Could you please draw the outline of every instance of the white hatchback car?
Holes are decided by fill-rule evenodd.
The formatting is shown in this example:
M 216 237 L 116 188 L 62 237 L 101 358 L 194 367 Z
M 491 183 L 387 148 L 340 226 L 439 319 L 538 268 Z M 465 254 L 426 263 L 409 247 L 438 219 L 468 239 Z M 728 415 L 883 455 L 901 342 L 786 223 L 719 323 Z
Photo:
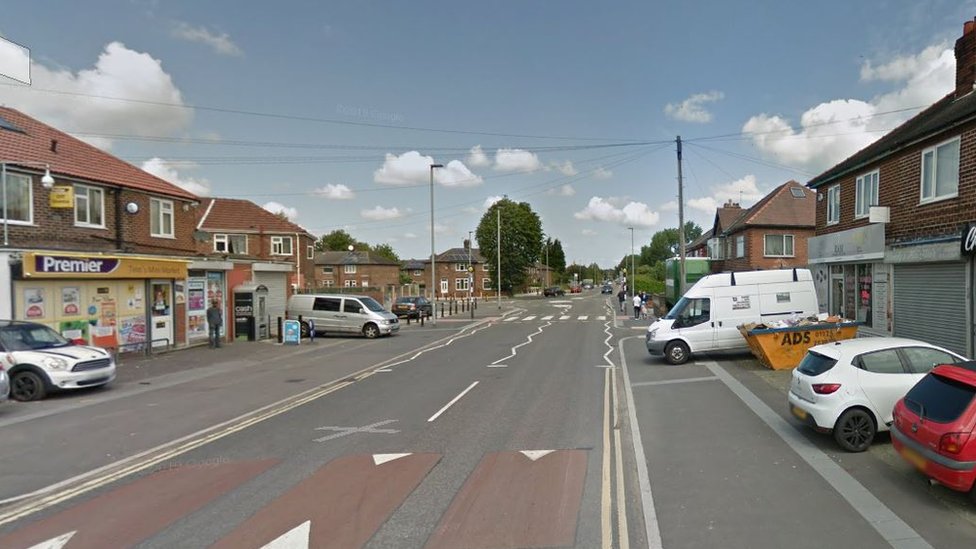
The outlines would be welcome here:
M 892 413 L 895 404 L 927 373 L 938 364 L 961 362 L 967 359 L 947 350 L 924 342 L 903 338 L 867 337 L 820 345 L 811 348 L 793 373 L 788 398 L 789 407 L 793 416 L 820 432 L 832 432 L 835 440 L 844 450 L 860 453 L 869 447 L 878 431 L 886 431 L 893 420 Z
M 10 385 L 10 397 L 19 401 L 39 400 L 52 390 L 64 390 L 105 385 L 114 380 L 116 375 L 116 364 L 110 353 L 99 347 L 76 345 L 45 325 L 30 322 L 12 321 L 0 321 L 0 360 L 9 377 Z

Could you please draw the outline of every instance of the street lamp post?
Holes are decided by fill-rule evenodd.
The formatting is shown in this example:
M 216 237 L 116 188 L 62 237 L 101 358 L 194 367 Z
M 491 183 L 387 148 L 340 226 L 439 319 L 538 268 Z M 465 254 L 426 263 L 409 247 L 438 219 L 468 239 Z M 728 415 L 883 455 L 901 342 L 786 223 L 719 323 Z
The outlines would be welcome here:
M 473 245 L 472 238 L 473 231 L 469 229 L 468 234 L 469 235 L 468 242 L 468 274 L 467 272 L 468 280 L 468 301 L 469 309 L 472 301 L 474 280 L 474 277 L 472 265 L 472 249 Z
M 45 166 L 45 172 L 41 179 L 42 186 L 49 189 L 53 187 L 55 181 L 50 172 L 50 168 L 48 164 L 21 161 L 11 162 L 0 162 L 0 186 L 2 186 L 2 197 L 3 207 L 2 211 L 3 217 L 3 246 L 9 246 L 8 217 L 7 177 L 7 164 L 19 164 L 39 166 L 41 165 Z
M 635 286 L 636 280 L 636 276 L 634 256 L 634 227 L 628 227 L 631 233 L 631 278 L 630 283 L 631 289 L 631 296 L 636 295 L 636 290 Z
M 436 268 L 435 243 L 434 199 L 433 173 L 435 168 L 443 168 L 443 164 L 430 164 L 430 215 L 431 213 L 430 222 L 431 256 L 431 282 L 432 302 L 433 310 L 436 312 L 437 302 L 437 294 L 435 286 Z M 436 325 L 436 314 L 432 316 L 433 325 Z

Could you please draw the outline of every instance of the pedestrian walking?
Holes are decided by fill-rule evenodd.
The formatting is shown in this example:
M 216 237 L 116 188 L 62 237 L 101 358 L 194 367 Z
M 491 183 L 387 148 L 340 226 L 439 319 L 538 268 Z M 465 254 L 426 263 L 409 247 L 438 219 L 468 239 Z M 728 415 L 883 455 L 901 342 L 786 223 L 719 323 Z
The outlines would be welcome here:
M 206 317 L 207 317 L 210 347 L 213 348 L 220 348 L 220 331 L 222 324 L 222 312 L 218 300 L 214 299 L 211 304 L 211 307 L 207 309 Z
M 643 302 L 640 295 L 634 295 L 633 301 L 634 313 L 634 318 L 636 321 L 640 319 L 641 310 Z
M 625 308 L 626 294 L 625 289 L 621 288 L 617 295 L 619 302 L 620 312 L 623 313 L 625 312 Z

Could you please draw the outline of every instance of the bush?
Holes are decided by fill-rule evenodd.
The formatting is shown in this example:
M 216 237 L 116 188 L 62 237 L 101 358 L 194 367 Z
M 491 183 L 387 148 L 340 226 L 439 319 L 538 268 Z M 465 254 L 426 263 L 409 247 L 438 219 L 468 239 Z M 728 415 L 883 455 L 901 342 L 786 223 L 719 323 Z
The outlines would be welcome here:
M 664 293 L 665 287 L 663 280 L 655 279 L 649 276 L 640 274 L 634 278 L 635 283 L 634 288 L 638 293 L 642 291 L 653 294 L 658 293 Z

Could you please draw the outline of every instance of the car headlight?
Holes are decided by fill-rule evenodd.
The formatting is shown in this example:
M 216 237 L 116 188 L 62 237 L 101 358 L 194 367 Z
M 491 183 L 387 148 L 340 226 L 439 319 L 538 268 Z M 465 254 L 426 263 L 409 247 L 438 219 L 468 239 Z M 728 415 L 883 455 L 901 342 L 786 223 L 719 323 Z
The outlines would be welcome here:
M 68 368 L 68 363 L 66 360 L 56 357 L 45 357 L 41 360 L 41 364 L 46 367 L 55 370 L 64 370 Z
M 650 329 L 647 333 L 647 339 L 650 340 L 654 339 L 658 330 L 658 328 L 652 328 L 654 329 Z

